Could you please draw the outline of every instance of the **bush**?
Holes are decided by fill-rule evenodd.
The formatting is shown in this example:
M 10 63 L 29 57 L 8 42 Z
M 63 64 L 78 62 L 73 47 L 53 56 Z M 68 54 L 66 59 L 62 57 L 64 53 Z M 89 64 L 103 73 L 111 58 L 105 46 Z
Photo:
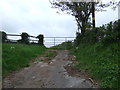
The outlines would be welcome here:
M 44 38 L 45 37 L 41 34 L 36 37 L 39 39 L 38 44 L 43 45 Z
M 81 43 L 90 43 L 103 42 L 104 44 L 107 43 L 116 42 L 120 41 L 120 20 L 117 21 L 113 22 L 115 23 L 111 22 L 109 24 L 101 26 L 102 27 L 97 27 L 91 30 L 87 30 L 83 36 L 81 33 L 77 32 L 76 35 L 75 45 L 79 45 Z
M 119 80 L 120 76 L 119 63 L 118 63 L 120 60 L 119 61 L 120 55 L 119 56 L 120 52 L 120 49 L 117 43 L 112 43 L 107 46 L 103 46 L 105 45 L 102 43 L 88 44 L 82 43 L 77 47 L 79 48 L 74 48 L 72 51 L 72 53 L 76 56 L 77 62 L 76 66 L 79 68 L 84 70 L 88 72 L 88 73 L 91 77 L 92 78 L 99 81 L 100 87 L 104 88 L 120 88 L 119 82 L 120 82 Z M 115 89 L 117 90 L 119 89 Z
M 120 20 L 116 21 L 114 23 L 110 22 L 107 26 L 107 31 L 106 29 L 105 36 L 106 34 L 105 38 L 103 38 L 102 42 L 105 43 L 117 42 L 120 41 L 120 28 L 119 30 L 120 24 Z
M 81 33 L 77 32 L 76 34 L 76 38 L 74 42 L 76 46 L 79 45 L 83 37 Z
M 83 43 L 94 43 L 98 41 L 97 38 L 97 36 L 98 28 L 96 28 L 94 29 L 89 31 L 85 33 L 85 35 L 82 40 Z
M 29 35 L 26 33 L 24 31 L 21 35 L 21 38 L 23 39 L 18 40 L 19 43 L 28 44 L 29 44 Z
M 101 40 L 104 36 L 104 30 L 103 32 L 101 28 L 97 28 L 90 30 L 85 32 L 85 33 L 83 36 L 81 33 L 77 33 L 77 36 L 75 41 L 76 45 L 79 45 L 81 43 L 95 43 L 101 41 Z

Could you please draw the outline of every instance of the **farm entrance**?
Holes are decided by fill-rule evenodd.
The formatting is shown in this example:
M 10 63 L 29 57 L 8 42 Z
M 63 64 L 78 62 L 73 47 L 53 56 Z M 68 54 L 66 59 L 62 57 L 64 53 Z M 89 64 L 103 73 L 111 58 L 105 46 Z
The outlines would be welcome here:
M 47 47 L 57 46 L 64 43 L 65 44 L 67 43 L 64 42 L 71 42 L 72 43 L 74 41 L 75 37 L 44 37 L 44 45 Z M 63 45 L 65 46 L 66 49 L 66 45 Z

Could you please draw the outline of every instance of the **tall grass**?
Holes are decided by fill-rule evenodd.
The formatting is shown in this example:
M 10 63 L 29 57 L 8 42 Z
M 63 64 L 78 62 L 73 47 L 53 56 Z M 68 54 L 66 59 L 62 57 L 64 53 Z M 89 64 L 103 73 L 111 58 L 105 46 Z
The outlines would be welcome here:
M 30 59 L 31 60 L 35 58 L 35 57 L 43 53 L 46 49 L 44 46 L 32 45 L 16 44 L 3 44 L 2 47 L 2 62 L 3 70 L 2 74 L 3 72 L 3 77 L 7 75 L 9 73 L 16 70 L 20 69 L 22 67 L 29 66 Z
M 101 43 L 97 43 L 95 44 L 81 44 L 77 47 L 79 48 L 75 48 L 71 51 L 76 55 L 77 59 L 78 63 L 79 62 L 76 66 L 83 69 L 88 71 L 90 73 L 91 77 L 97 80 L 99 80 L 100 84 L 100 87 L 105 88 L 120 88 L 119 84 L 120 80 L 119 82 L 120 75 L 119 77 L 120 70 L 119 68 L 120 48 L 118 45 L 118 43 L 112 43 L 108 45 L 104 45 Z

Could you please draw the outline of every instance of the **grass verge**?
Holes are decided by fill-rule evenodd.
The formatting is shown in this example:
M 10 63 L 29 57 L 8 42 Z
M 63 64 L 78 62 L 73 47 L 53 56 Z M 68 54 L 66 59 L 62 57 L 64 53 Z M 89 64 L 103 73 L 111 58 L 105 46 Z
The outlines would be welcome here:
M 120 77 L 119 75 L 120 71 L 119 67 L 120 49 L 119 45 L 120 43 L 113 43 L 108 45 L 104 45 L 100 43 L 95 43 L 97 44 L 81 44 L 76 48 L 73 49 L 72 52 L 75 56 L 76 55 L 78 63 L 76 66 L 84 70 L 87 70 L 92 78 L 98 80 L 100 83 L 100 87 L 105 88 L 120 88 L 119 83 L 120 83 L 119 79 Z
M 2 43 L 0 42 L 0 84 L 1 84 L 1 81 L 2 81 Z M 0 87 L 1 90 L 1 87 Z M 1 86 L 1 85 L 0 85 Z
M 17 70 L 18 70 L 23 67 L 29 66 L 29 64 L 30 60 L 34 59 L 34 58 L 43 53 L 46 49 L 44 46 L 32 45 L 16 44 L 3 44 L 2 47 L 2 65 L 3 69 L 2 67 L 3 71 L 2 70 L 3 77 L 4 77 L 9 74 L 9 73 L 14 71 Z

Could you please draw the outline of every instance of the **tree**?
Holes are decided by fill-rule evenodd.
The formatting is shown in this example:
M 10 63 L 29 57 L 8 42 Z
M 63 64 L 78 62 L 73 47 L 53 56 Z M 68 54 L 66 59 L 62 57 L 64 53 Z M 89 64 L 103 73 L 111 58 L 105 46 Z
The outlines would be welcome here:
M 96 3 L 92 2 L 92 18 L 93 28 L 95 28 L 95 4 Z
M 90 2 L 85 3 L 87 2 L 51 2 L 54 8 L 58 8 L 62 11 L 64 11 L 68 14 L 70 14 L 75 17 L 76 23 L 77 21 L 78 31 L 81 30 L 82 35 L 84 35 L 86 28 L 86 27 L 88 23 L 87 23 L 89 19 L 89 17 L 92 11 L 92 3 Z
M 57 8 L 62 11 L 67 12 L 65 13 L 70 14 L 75 17 L 76 23 L 77 21 L 78 31 L 81 30 L 82 35 L 84 35 L 86 29 L 87 23 L 91 13 L 92 13 L 93 23 L 93 27 L 95 27 L 95 11 L 104 11 L 104 8 L 107 7 L 112 6 L 114 8 L 118 5 L 120 4 L 120 1 L 118 2 L 113 1 L 115 0 L 109 1 L 109 3 L 104 4 L 101 2 L 71 2 L 74 0 L 66 0 L 69 2 L 58 2 L 58 0 L 55 1 L 55 0 L 51 1 L 50 1 L 52 5 L 53 8 Z M 92 1 L 94 0 L 90 0 Z
M 117 6 L 119 6 L 120 5 L 120 1 L 110 0 L 112 1 L 110 1 L 107 3 L 99 2 L 99 3 L 96 7 L 96 11 L 107 11 L 105 10 L 103 9 L 107 7 L 112 7 L 113 10 L 115 10 Z

